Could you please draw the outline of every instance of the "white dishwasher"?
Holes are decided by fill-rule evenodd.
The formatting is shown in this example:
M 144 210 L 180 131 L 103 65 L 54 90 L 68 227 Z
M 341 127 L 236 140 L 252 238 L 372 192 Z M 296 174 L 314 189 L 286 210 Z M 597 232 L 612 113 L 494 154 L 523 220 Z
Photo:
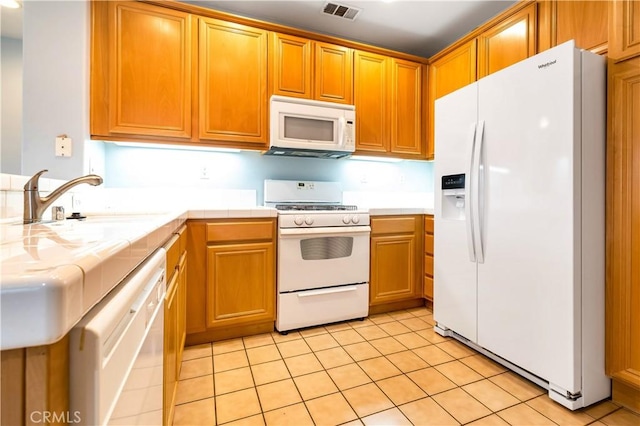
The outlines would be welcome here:
M 128 276 L 81 320 L 70 332 L 70 412 L 85 425 L 125 424 L 130 425 L 161 425 L 163 416 L 163 359 L 165 274 L 166 254 L 164 248 L 160 248 Z

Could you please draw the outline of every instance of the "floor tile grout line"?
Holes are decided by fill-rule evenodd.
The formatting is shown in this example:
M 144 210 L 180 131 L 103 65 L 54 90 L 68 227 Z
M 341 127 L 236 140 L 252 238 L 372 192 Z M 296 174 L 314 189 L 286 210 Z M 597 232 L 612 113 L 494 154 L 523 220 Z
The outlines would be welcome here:
M 443 349 L 438 345 L 446 342 L 442 342 L 434 343 L 425 338 L 429 343 L 428 345 L 413 347 L 415 348 L 409 348 L 404 345 L 395 338 L 395 337 L 403 334 L 416 333 L 419 331 L 427 330 L 432 327 L 432 325 L 424 329 L 416 330 L 409 329 L 411 330 L 405 333 L 401 333 L 387 336 L 393 338 L 404 347 L 405 347 L 406 351 L 412 351 L 417 348 L 429 346 L 434 345 L 440 349 L 444 351 L 453 358 L 453 361 L 460 361 L 464 365 L 482 377 L 481 379 L 470 382 L 463 385 L 456 385 L 456 387 L 461 389 L 484 407 L 483 403 L 477 400 L 465 390 L 461 387 L 484 380 L 488 380 L 494 377 L 499 376 L 503 374 L 509 373 L 510 370 L 508 370 L 498 373 L 486 376 L 479 371 L 459 360 L 478 355 L 483 355 L 474 351 L 474 353 L 463 356 L 459 358 L 455 356 Z M 345 347 L 351 345 L 358 343 L 369 343 L 375 340 L 378 340 L 385 337 L 378 337 L 378 338 L 369 340 L 365 336 L 358 332 L 358 328 L 354 328 L 352 324 L 346 323 L 346 328 L 330 331 L 325 328 L 324 332 L 305 336 L 301 334 L 297 337 L 288 341 L 303 339 L 311 351 L 306 354 L 313 354 L 317 358 L 316 354 L 316 350 L 312 349 L 310 345 L 308 344 L 307 339 L 321 335 L 326 334 L 330 334 L 335 341 L 333 334 L 341 331 L 352 330 L 357 331 L 355 332 L 365 340 L 362 342 L 354 342 L 347 344 L 341 344 L 336 340 L 338 347 L 342 348 L 353 362 L 348 364 L 356 364 L 360 369 L 359 362 L 365 361 L 372 358 L 365 358 L 357 362 L 349 352 L 345 350 Z M 510 408 L 517 405 L 524 404 L 546 418 L 549 418 L 552 422 L 553 420 L 542 413 L 527 403 L 545 394 L 539 394 L 523 400 L 516 396 L 506 389 L 496 383 L 490 381 L 508 394 L 514 397 L 518 400 L 518 403 L 509 407 L 505 407 L 504 409 L 498 411 L 488 410 L 492 413 L 488 415 L 475 420 L 474 421 L 487 417 L 493 414 L 497 414 Z M 252 376 L 253 387 L 257 390 L 257 386 L 255 382 L 255 378 L 251 367 L 257 365 L 263 364 L 269 362 L 273 362 L 274 360 L 269 361 L 265 361 L 261 363 L 251 364 L 248 361 L 249 357 L 248 356 L 247 350 L 268 345 L 272 344 L 272 343 L 266 343 L 259 345 L 253 346 L 248 349 L 244 343 L 244 339 L 242 339 L 242 347 L 245 352 L 245 356 L 249 365 L 246 367 L 250 367 L 250 372 Z M 285 359 L 282 355 L 278 346 L 277 343 L 286 343 L 284 342 L 276 342 L 272 336 L 273 344 L 275 344 L 278 351 L 281 357 L 279 360 L 283 361 L 286 369 L 295 386 L 297 391 L 301 397 L 300 391 L 288 366 L 285 361 Z M 320 362 L 322 369 L 321 371 L 325 372 L 327 374 L 334 385 L 338 389 L 337 391 L 323 396 L 329 395 L 336 393 L 340 393 L 344 396 L 343 392 L 352 389 L 365 385 L 360 385 L 349 388 L 344 390 L 337 387 L 336 383 L 328 372 L 329 368 L 327 368 Z M 393 403 L 393 408 L 398 408 L 414 401 L 411 401 L 400 405 L 396 405 L 389 397 L 380 387 L 377 381 L 373 380 L 366 371 L 362 370 L 368 378 L 372 381 L 366 385 L 374 383 L 379 390 Z M 622 409 L 618 405 L 614 410 L 598 417 L 598 418 L 591 417 L 591 415 L 587 415 L 593 419 L 592 423 L 610 415 Z M 400 374 L 391 376 L 388 378 L 394 377 L 405 376 L 414 383 L 423 391 L 424 390 L 407 375 L 414 371 L 418 371 L 423 369 L 419 369 L 408 372 L 405 372 L 401 370 Z M 399 367 L 392 362 L 392 361 L 388 359 L 388 356 L 399 352 L 395 352 L 387 354 L 381 354 L 381 356 L 386 358 L 390 362 L 397 368 Z M 435 368 L 436 366 L 446 364 L 446 363 L 435 364 L 431 364 L 425 361 L 428 366 L 424 368 Z M 418 400 L 427 398 L 431 398 L 441 392 L 430 395 L 429 393 L 425 392 L 426 396 L 423 398 L 419 398 Z M 178 405 L 182 405 L 201 400 L 209 398 L 199 398 L 192 401 L 181 403 L 183 404 L 175 404 Z M 262 406 L 260 402 L 260 407 L 263 419 L 266 423 L 265 413 L 262 410 Z M 184 361 L 190 361 L 207 357 L 203 356 L 201 357 L 196 357 Z M 306 402 L 302 399 L 308 414 L 311 418 Z M 372 326 L 376 326 L 380 329 L 379 324 L 374 322 L 370 325 L 364 327 Z M 302 377 L 306 375 L 316 373 L 314 372 L 299 375 L 298 377 Z M 389 323 L 393 321 L 400 322 L 400 320 L 393 318 L 392 320 L 385 323 Z M 207 374 L 203 374 L 199 376 L 189 377 L 189 379 L 204 376 Z M 212 349 L 211 356 L 212 363 L 214 359 L 213 351 Z M 307 400 L 310 401 L 322 397 L 322 396 L 318 397 Z M 214 388 L 214 398 L 216 398 L 215 392 L 215 386 Z M 214 387 L 215 385 L 215 377 L 213 377 L 214 383 Z M 231 351 L 229 352 L 224 352 L 225 353 L 235 352 L 237 351 Z M 380 412 L 368 414 L 373 415 Z M 341 366 L 336 366 L 331 368 L 336 368 Z M 362 418 L 358 416 L 357 418 L 361 420 Z M 235 369 L 225 370 L 226 371 L 230 371 Z M 296 357 L 296 355 L 293 356 L 288 358 Z M 322 349 L 317 352 L 323 350 L 327 350 L 326 349 Z M 214 370 L 213 374 L 215 374 L 215 368 Z M 298 403 L 296 403 L 289 405 L 294 405 Z M 414 316 L 413 316 L 417 318 L 421 317 Z M 239 368 L 245 368 L 243 367 L 236 367 Z M 350 404 L 348 405 L 353 409 Z M 379 380 L 385 380 L 386 378 Z M 448 340 L 451 341 L 456 341 L 454 340 Z M 218 355 L 223 355 L 221 354 L 215 354 Z M 299 354 L 302 355 L 307 355 L 305 354 Z M 453 388 L 449 390 L 456 389 Z M 186 378 L 183 380 L 187 380 Z M 333 348 L 326 348 L 331 349 Z M 377 358 L 379 357 L 372 357 Z
M 530 399 L 525 402 L 522 402 L 532 409 L 545 417 L 550 419 L 552 421 L 554 420 L 539 410 L 535 407 L 529 404 L 529 402 L 540 397 L 545 395 L 543 394 Z M 595 421 L 599 420 L 597 419 L 593 419 L 593 417 L 586 413 L 582 412 L 583 413 L 594 420 Z M 571 413 L 575 413 L 575 411 L 571 411 Z M 591 423 L 593 422 L 588 422 Z

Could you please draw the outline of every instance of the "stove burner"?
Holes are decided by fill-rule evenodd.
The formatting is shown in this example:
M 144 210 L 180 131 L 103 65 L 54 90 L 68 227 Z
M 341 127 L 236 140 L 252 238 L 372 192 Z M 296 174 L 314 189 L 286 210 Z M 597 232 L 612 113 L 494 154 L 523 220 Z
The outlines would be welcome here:
M 287 211 L 355 211 L 358 207 L 354 205 L 330 204 L 278 204 L 274 207 L 278 210 Z

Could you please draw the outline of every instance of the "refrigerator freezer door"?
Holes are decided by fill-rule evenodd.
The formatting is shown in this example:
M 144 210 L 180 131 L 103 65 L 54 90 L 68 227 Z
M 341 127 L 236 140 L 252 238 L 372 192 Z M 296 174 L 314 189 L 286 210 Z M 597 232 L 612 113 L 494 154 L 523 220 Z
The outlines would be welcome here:
M 436 186 L 435 197 L 434 250 L 434 318 L 441 328 L 449 328 L 475 343 L 477 334 L 476 262 L 472 260 L 474 247 L 471 227 L 469 191 L 472 182 L 469 177 L 477 117 L 477 84 L 472 84 L 435 101 L 435 133 L 436 147 L 435 178 Z M 442 176 L 462 174 L 466 174 L 465 191 L 442 191 Z
M 570 392 L 577 392 L 581 389 L 580 376 L 580 258 L 580 112 L 579 54 L 570 42 L 484 78 L 479 83 L 479 120 L 485 120 L 485 139 L 482 162 L 484 166 L 484 213 L 482 226 L 485 262 L 478 265 L 478 341 L 480 345 L 519 366 Z

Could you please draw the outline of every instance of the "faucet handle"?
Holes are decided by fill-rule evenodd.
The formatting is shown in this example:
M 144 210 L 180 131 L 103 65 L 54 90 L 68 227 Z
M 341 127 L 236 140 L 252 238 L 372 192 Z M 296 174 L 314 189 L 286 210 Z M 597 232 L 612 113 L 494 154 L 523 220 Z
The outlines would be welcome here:
M 48 172 L 48 169 L 45 169 L 38 172 L 33 176 L 30 179 L 25 185 L 24 188 L 25 191 L 30 191 L 28 190 L 37 191 L 38 189 L 38 185 L 40 176 L 46 172 Z

